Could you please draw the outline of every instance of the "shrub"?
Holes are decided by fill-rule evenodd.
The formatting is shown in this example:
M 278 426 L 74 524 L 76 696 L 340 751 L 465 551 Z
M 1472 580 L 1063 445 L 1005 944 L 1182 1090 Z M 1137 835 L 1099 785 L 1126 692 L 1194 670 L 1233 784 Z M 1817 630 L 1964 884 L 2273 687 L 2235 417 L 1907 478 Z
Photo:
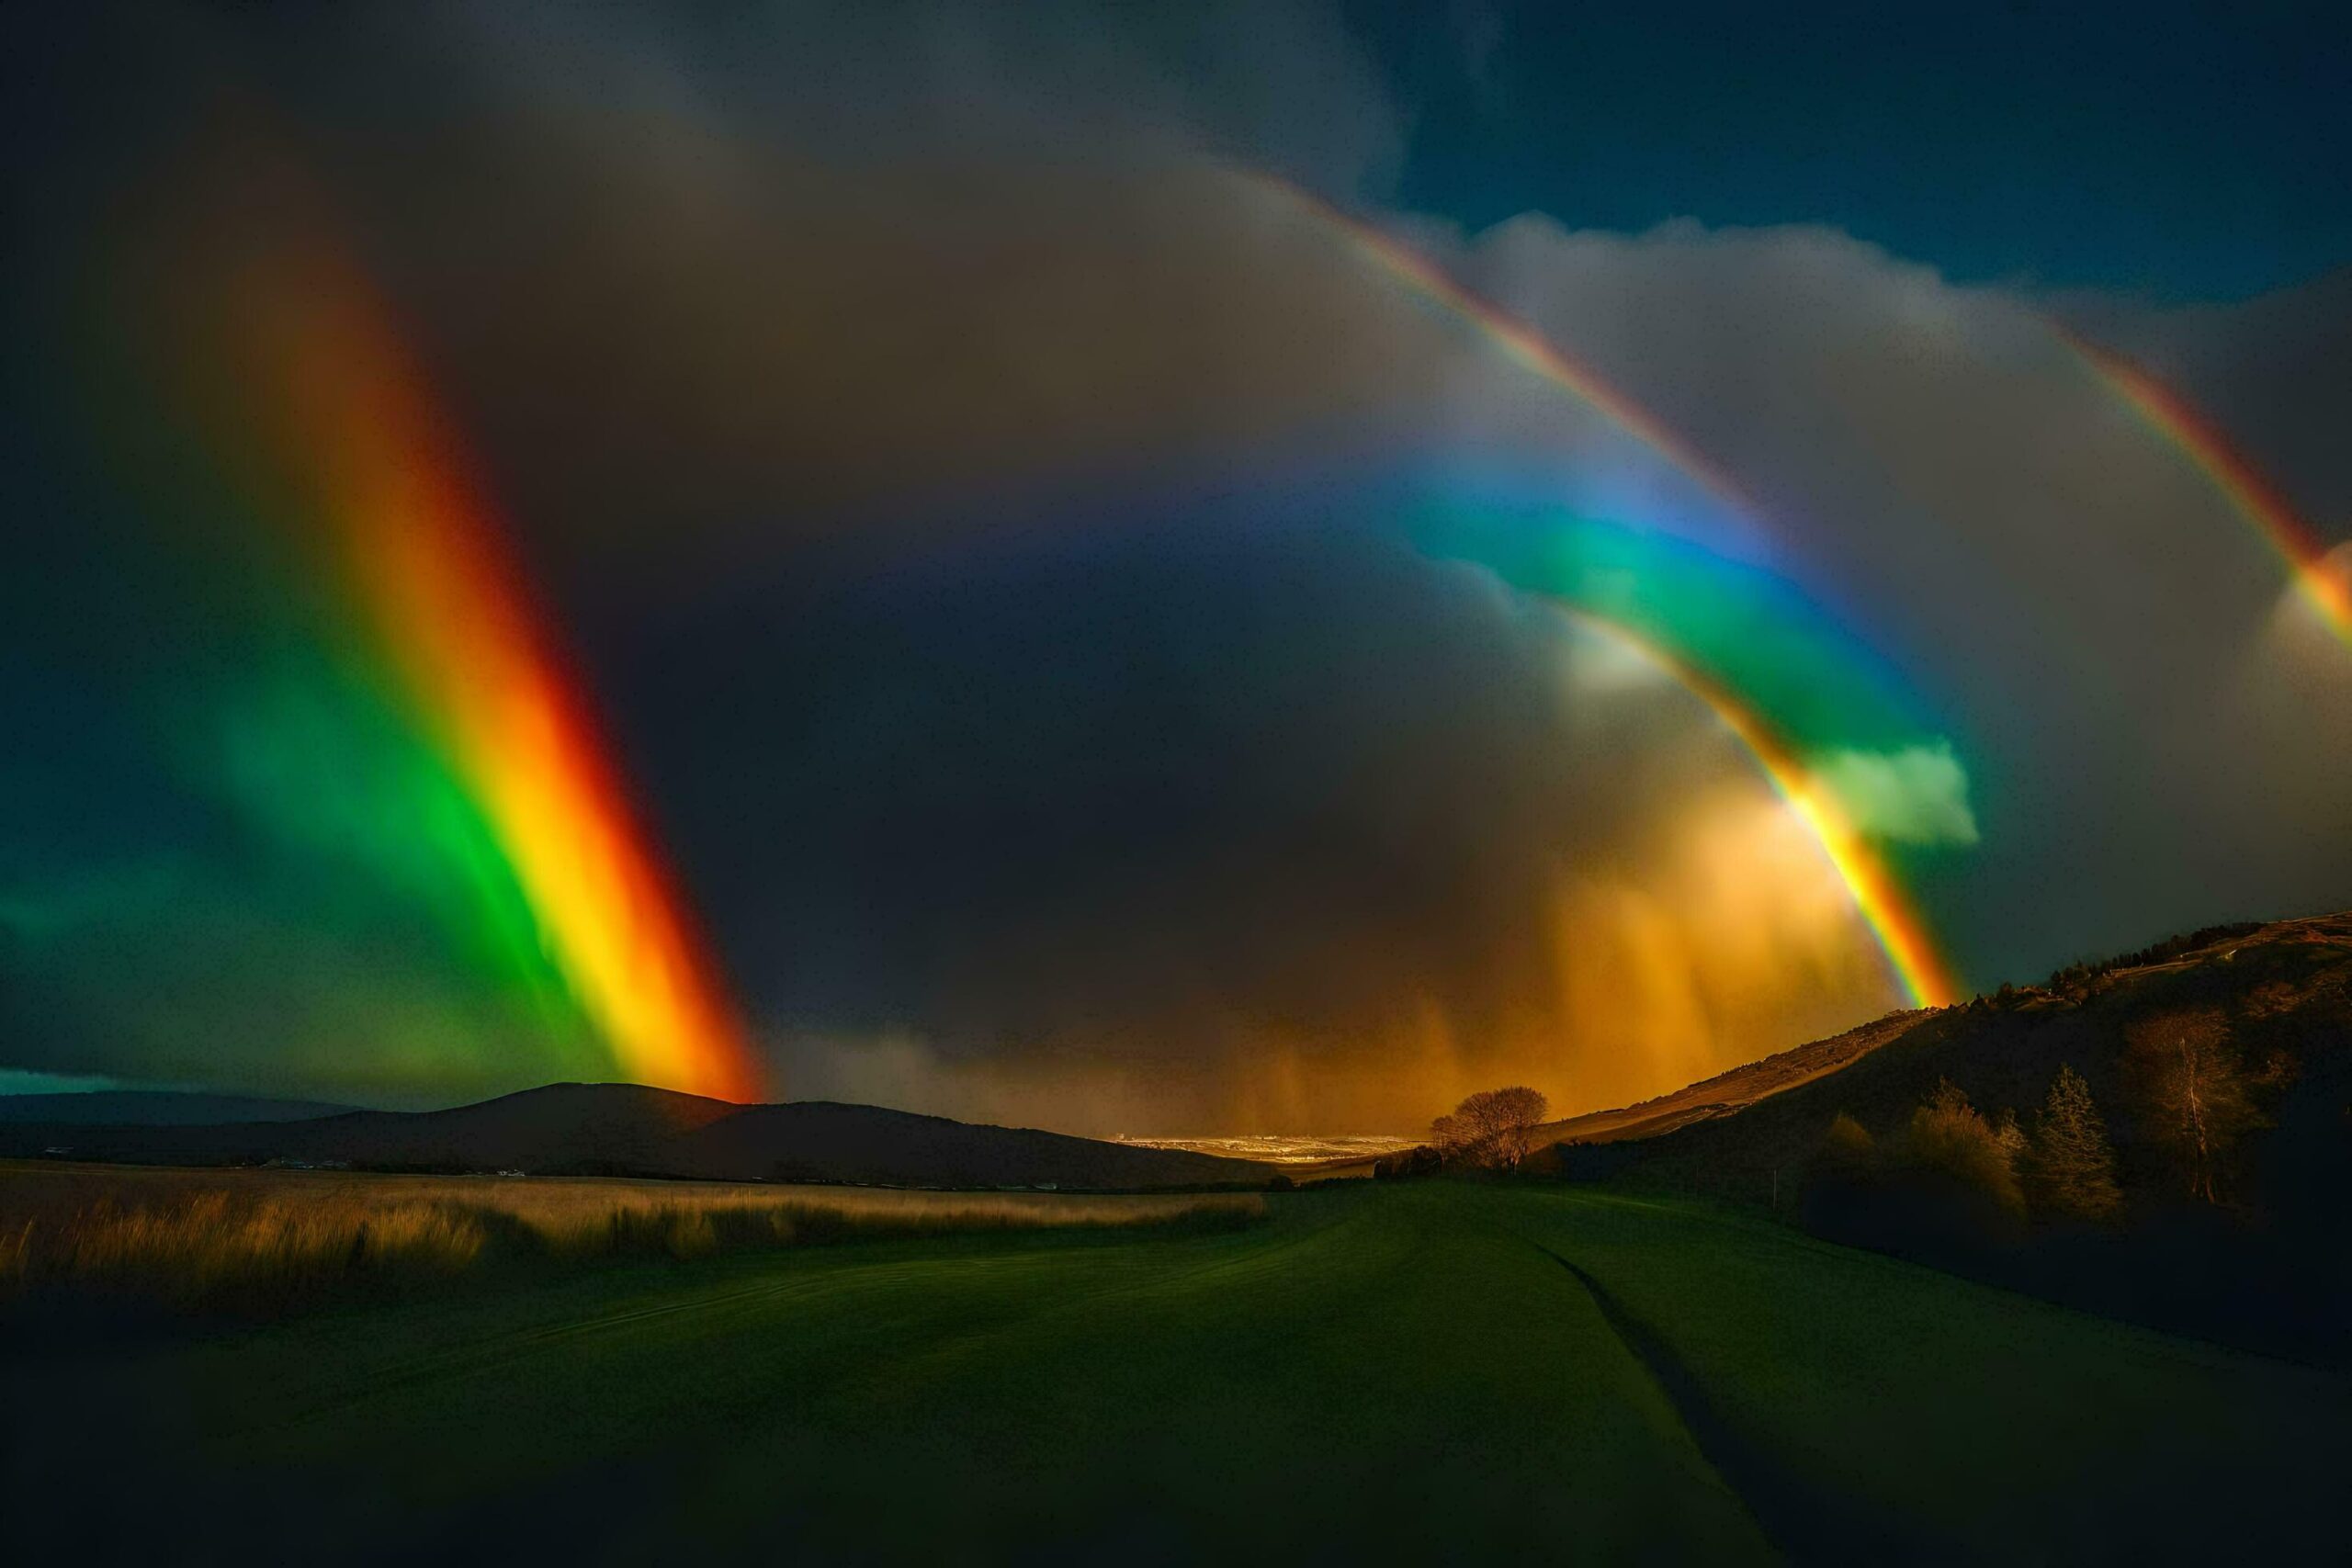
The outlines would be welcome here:
M 1378 1158 L 1374 1163 L 1374 1173 L 1376 1179 L 1396 1179 L 1435 1175 L 1442 1169 L 1442 1155 L 1438 1149 L 1427 1144 Z
M 1868 1130 L 1850 1114 L 1841 1111 L 1830 1123 L 1823 1137 L 1821 1154 L 1824 1165 L 1836 1174 L 1857 1175 L 1868 1170 L 1876 1161 L 1876 1141 Z
M 1930 1098 L 1915 1111 L 1908 1131 L 1906 1152 L 1911 1162 L 1919 1168 L 1947 1176 L 1986 1195 L 2007 1212 L 2021 1215 L 2025 1204 L 2015 1169 L 2015 1151 L 1973 1106 L 1958 1086 L 1942 1079 Z

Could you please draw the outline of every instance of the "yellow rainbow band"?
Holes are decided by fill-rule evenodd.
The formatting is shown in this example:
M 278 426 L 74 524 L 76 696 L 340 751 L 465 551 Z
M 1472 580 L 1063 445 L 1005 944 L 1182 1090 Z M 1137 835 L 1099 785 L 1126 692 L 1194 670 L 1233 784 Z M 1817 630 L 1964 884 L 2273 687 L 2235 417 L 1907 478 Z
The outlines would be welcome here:
M 1562 605 L 1559 609 L 1574 622 L 1633 651 L 1663 671 L 1703 703 L 1754 758 L 1770 784 L 1816 840 L 1884 954 L 1897 980 L 1916 1007 L 1942 1007 L 1962 1000 L 1962 990 L 1916 908 L 1871 842 L 1852 827 L 1842 808 L 1763 716 L 1715 679 L 1616 622 L 1584 609 Z

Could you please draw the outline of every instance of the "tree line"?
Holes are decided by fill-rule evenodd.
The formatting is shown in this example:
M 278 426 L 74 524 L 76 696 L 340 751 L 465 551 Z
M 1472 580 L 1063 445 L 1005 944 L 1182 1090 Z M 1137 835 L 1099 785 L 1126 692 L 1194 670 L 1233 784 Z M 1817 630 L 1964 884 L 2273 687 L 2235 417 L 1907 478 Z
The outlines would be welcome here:
M 1815 1176 L 1831 1183 L 1926 1177 L 1976 1193 L 2007 1213 L 2098 1222 L 2112 1218 L 2123 1205 L 2124 1192 L 2108 1125 L 2086 1079 L 2069 1064 L 2061 1064 L 2030 1130 L 2012 1108 L 1988 1118 L 1949 1077 L 1939 1081 L 1902 1126 L 1882 1139 L 1842 1112 L 1825 1133 Z M 2140 1130 L 2183 1197 L 2211 1206 L 2228 1201 L 2233 1153 L 2244 1134 L 2264 1124 L 2257 1096 L 2269 1075 L 2248 1066 L 2220 1009 L 2199 1007 L 2147 1018 L 2127 1029 L 2123 1079 L 2133 1090 Z
M 2112 972 L 2164 963 L 2200 948 L 2245 936 L 2262 929 L 2263 921 L 2242 921 L 2203 927 L 2190 932 L 2176 935 L 2140 949 L 2098 960 L 2080 960 L 2054 970 L 2044 984 L 2044 989 L 2059 994 L 2078 995 L 2095 988 L 2095 983 Z M 2013 994 L 2013 987 L 2004 985 L 2002 993 Z

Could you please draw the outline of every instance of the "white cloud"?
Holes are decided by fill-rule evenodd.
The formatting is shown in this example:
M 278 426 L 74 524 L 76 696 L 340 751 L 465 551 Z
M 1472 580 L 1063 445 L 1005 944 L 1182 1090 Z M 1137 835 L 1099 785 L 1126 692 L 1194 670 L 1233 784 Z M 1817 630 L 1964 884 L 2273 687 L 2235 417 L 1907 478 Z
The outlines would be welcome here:
M 1811 761 L 1812 772 L 1841 804 L 1851 825 L 1865 833 L 1904 843 L 1973 845 L 1979 840 L 1978 826 L 1969 803 L 1967 773 L 1946 740 L 1886 752 L 1840 749 Z

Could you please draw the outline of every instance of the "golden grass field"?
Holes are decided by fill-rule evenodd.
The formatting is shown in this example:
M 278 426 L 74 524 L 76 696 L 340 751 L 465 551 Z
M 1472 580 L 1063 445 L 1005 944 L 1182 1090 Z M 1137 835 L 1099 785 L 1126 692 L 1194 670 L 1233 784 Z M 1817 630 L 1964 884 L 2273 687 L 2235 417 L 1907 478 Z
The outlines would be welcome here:
M 50 1291 L 100 1292 L 177 1306 L 275 1313 L 364 1289 L 461 1276 L 504 1265 L 579 1263 L 628 1257 L 689 1259 L 725 1251 L 989 1230 L 1234 1225 L 1264 1217 L 1264 1200 L 1250 1194 L 1108 1196 L 695 1183 L 601 1179 L 405 1176 L 333 1171 L 184 1169 L 0 1161 L 0 1298 Z

